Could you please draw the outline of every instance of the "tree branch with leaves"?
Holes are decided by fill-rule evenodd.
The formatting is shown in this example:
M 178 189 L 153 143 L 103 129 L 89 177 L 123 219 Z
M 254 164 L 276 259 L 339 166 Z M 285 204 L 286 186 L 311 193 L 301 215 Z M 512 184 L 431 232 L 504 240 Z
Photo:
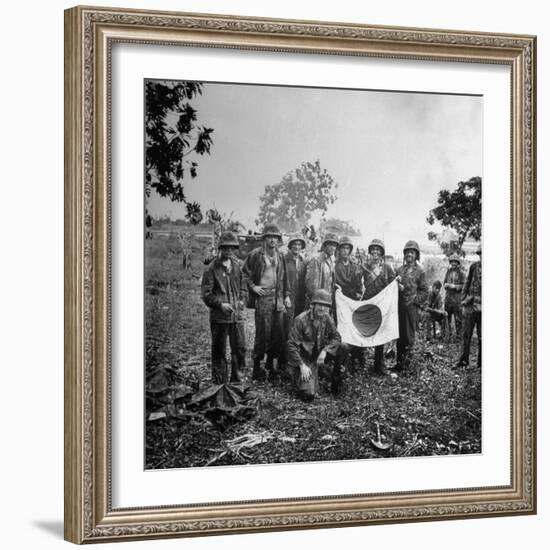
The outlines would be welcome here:
M 320 164 L 320 160 L 313 162 L 304 162 L 297 168 L 288 172 L 279 183 L 266 186 L 263 194 L 260 198 L 260 209 L 256 224 L 261 225 L 268 223 L 276 223 L 282 231 L 294 233 L 309 223 L 312 215 L 315 211 L 327 212 L 328 206 L 335 202 L 336 197 L 332 192 L 337 188 L 337 184 L 331 175 Z
M 454 230 L 458 236 L 457 249 L 461 251 L 464 241 L 468 238 L 480 241 L 481 235 L 481 218 L 482 178 L 477 176 L 465 181 L 459 181 L 456 190 L 450 191 L 445 189 L 438 191 L 437 206 L 430 211 L 427 217 L 427 221 L 431 226 L 438 222 L 441 226 Z M 440 234 L 430 231 L 427 236 L 431 240 L 438 241 L 446 253 L 448 247 L 444 246 L 440 241 Z
M 183 183 L 187 173 L 191 179 L 197 176 L 198 164 L 195 157 L 209 154 L 213 143 L 211 135 L 214 130 L 197 124 L 197 112 L 189 102 L 203 91 L 203 84 L 199 82 L 190 82 L 146 81 L 145 97 L 145 187 L 146 197 L 150 196 L 152 189 L 162 197 L 167 197 L 172 201 L 185 203 L 187 208 L 187 218 L 193 223 L 200 223 L 202 216 L 200 204 L 186 200 Z

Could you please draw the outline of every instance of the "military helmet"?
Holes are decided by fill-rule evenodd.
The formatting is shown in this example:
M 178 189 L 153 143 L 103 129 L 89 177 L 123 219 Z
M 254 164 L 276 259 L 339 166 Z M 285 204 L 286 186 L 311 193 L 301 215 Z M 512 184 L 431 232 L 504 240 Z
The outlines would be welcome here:
M 352 251 L 353 251 L 354 246 L 351 240 L 348 236 L 342 236 L 339 241 L 338 244 L 338 249 L 346 245 L 350 247 L 351 249 L 350 253 Z
M 407 250 L 415 250 L 417 254 L 417 260 L 421 259 L 420 258 L 420 250 L 419 246 L 417 242 L 413 240 L 408 240 L 403 249 L 404 254 Z
M 293 242 L 299 241 L 301 244 L 303 249 L 305 249 L 306 245 L 305 239 L 302 236 L 298 235 L 292 235 L 289 239 L 289 240 L 286 247 L 290 248 Z
M 369 245 L 367 250 L 369 254 L 370 252 L 371 254 L 371 247 L 377 246 L 381 248 L 382 250 L 382 255 L 385 255 L 385 246 L 382 240 L 375 238 L 374 238 Z
M 482 247 L 481 243 L 480 243 L 477 248 L 476 250 L 476 254 L 481 255 L 482 251 Z
M 311 304 L 316 304 L 316 303 L 325 305 L 332 306 L 332 302 L 330 293 L 326 290 L 322 289 L 319 289 L 314 291 L 311 301 Z
M 239 244 L 238 237 L 234 233 L 230 231 L 226 231 L 221 234 L 218 244 L 218 248 L 225 247 L 233 247 L 238 248 Z
M 454 253 L 450 255 L 448 259 L 449 259 L 449 262 L 451 262 L 455 261 L 459 263 L 461 262 L 461 259 L 459 255 L 455 253 Z
M 268 236 L 273 236 L 277 237 L 282 240 L 282 235 L 277 225 L 273 224 L 266 224 L 263 231 L 262 235 L 262 239 Z
M 332 233 L 327 233 L 323 239 L 322 243 L 322 247 L 326 246 L 324 245 L 330 243 L 337 245 L 340 244 L 336 235 Z

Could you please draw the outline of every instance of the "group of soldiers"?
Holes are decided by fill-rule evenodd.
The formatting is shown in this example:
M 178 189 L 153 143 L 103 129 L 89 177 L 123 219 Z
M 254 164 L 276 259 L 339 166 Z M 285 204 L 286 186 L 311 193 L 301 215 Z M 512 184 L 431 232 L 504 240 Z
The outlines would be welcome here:
M 472 333 L 476 326 L 479 342 L 478 366 L 481 364 L 481 261 L 473 263 L 466 278 L 461 270 L 459 256 L 451 256 L 444 284 L 446 293 L 444 310 L 439 295 L 442 284 L 436 281 L 429 292 L 424 271 L 420 264 L 420 250 L 417 242 L 408 240 L 403 249 L 403 264 L 396 271 L 385 259 L 385 244 L 379 239 L 373 239 L 368 248 L 368 261 L 363 264 L 352 257 L 353 243 L 349 238 L 327 234 L 322 240 L 320 253 L 306 262 L 303 255 L 306 243 L 300 235 L 289 238 L 286 252 L 281 251 L 282 235 L 276 225 L 267 223 L 262 234 L 262 245 L 248 253 L 243 263 L 235 254 L 239 247 L 238 237 L 232 232 L 222 233 L 218 245 L 218 255 L 205 269 L 201 285 L 201 298 L 209 308 L 212 343 L 212 378 L 214 383 L 240 383 L 245 369 L 245 352 L 244 311 L 246 307 L 254 309 L 255 327 L 252 380 L 262 382 L 290 372 L 299 398 L 310 402 L 318 392 L 320 375 L 329 373 L 331 391 L 335 396 L 342 391 L 344 364 L 350 361 L 364 362 L 365 350 L 342 342 L 337 326 L 334 303 L 334 293 L 337 288 L 346 296 L 354 300 L 369 300 L 395 280 L 399 287 L 398 311 L 399 335 L 394 372 L 408 372 L 420 314 L 424 311 L 435 323 L 454 319 L 457 333 L 463 333 L 463 350 L 456 367 L 468 366 Z M 384 344 L 374 349 L 374 374 L 387 375 Z M 231 350 L 231 366 L 227 364 L 225 351 L 228 339 Z

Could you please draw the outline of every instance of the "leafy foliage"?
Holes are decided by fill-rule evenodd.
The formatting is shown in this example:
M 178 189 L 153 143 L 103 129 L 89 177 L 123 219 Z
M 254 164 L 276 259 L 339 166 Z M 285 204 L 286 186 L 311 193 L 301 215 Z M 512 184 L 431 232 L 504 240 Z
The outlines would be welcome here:
M 272 222 L 277 224 L 282 231 L 289 232 L 296 232 L 305 225 L 307 225 L 313 213 L 318 210 L 326 212 L 329 205 L 334 203 L 336 198 L 332 191 L 338 186 L 327 170 L 322 168 L 318 159 L 314 162 L 304 162 L 297 168 L 285 174 L 280 183 L 266 186 L 263 194 L 260 198 L 260 211 L 255 223 L 262 225 Z
M 320 231 L 322 234 L 333 233 L 339 236 L 361 236 L 361 232 L 358 228 L 354 226 L 352 222 L 335 218 L 330 218 L 321 222 Z
M 456 249 L 460 250 L 467 237 L 477 240 L 481 239 L 481 206 L 482 178 L 477 176 L 465 181 L 460 181 L 457 188 L 453 192 L 445 189 L 439 191 L 437 201 L 438 205 L 430 211 L 427 217 L 427 222 L 432 226 L 437 220 L 443 227 L 453 229 L 459 237 L 456 245 Z M 431 231 L 427 234 L 430 240 L 438 241 L 444 252 L 451 252 L 454 247 L 442 240 L 438 233 Z
M 211 135 L 214 129 L 198 125 L 197 120 L 197 112 L 189 102 L 196 96 L 202 94 L 203 83 L 186 81 L 176 83 L 161 81 L 146 81 L 146 118 L 145 122 L 146 136 L 146 196 L 149 197 L 153 188 L 161 197 L 167 197 L 172 201 L 186 203 L 188 219 L 195 224 L 203 220 L 199 203 L 189 203 L 186 199 L 183 182 L 187 173 L 192 179 L 197 176 L 198 164 L 195 159 L 197 155 L 209 154 L 213 143 Z

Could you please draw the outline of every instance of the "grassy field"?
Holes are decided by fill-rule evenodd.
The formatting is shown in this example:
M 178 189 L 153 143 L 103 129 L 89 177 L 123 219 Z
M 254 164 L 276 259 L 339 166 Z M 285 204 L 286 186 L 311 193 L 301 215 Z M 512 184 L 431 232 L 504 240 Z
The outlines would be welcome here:
M 274 463 L 476 453 L 481 452 L 481 374 L 475 366 L 457 371 L 451 369 L 460 352 L 460 342 L 427 342 L 423 334 L 419 334 L 410 375 L 379 378 L 370 373 L 374 356 L 369 349 L 368 369 L 346 373 L 344 392 L 337 398 L 332 397 L 325 386 L 317 400 L 311 404 L 305 404 L 296 399 L 290 382 L 285 380 L 253 386 L 256 413 L 221 429 L 204 416 L 182 409 L 174 416 L 150 415 L 159 410 L 159 402 L 148 402 L 146 429 L 146 465 L 147 469 L 215 465 Z M 200 278 L 204 267 L 202 261 L 208 246 L 207 242 L 193 241 L 192 269 L 184 271 L 176 247 L 171 250 L 167 239 L 146 240 L 146 379 L 158 381 L 152 374 L 165 371 L 177 388 L 165 398 L 165 406 L 178 396 L 207 387 L 210 382 L 210 335 L 207 309 L 200 298 Z M 248 310 L 246 325 L 247 347 L 246 383 L 251 384 L 251 351 L 254 333 L 253 312 Z M 446 266 L 426 263 L 428 278 L 441 278 Z M 388 450 L 378 450 L 371 441 L 377 439 L 377 423 L 380 428 L 382 441 L 391 445 Z M 477 339 L 473 337 L 472 356 L 477 353 Z

